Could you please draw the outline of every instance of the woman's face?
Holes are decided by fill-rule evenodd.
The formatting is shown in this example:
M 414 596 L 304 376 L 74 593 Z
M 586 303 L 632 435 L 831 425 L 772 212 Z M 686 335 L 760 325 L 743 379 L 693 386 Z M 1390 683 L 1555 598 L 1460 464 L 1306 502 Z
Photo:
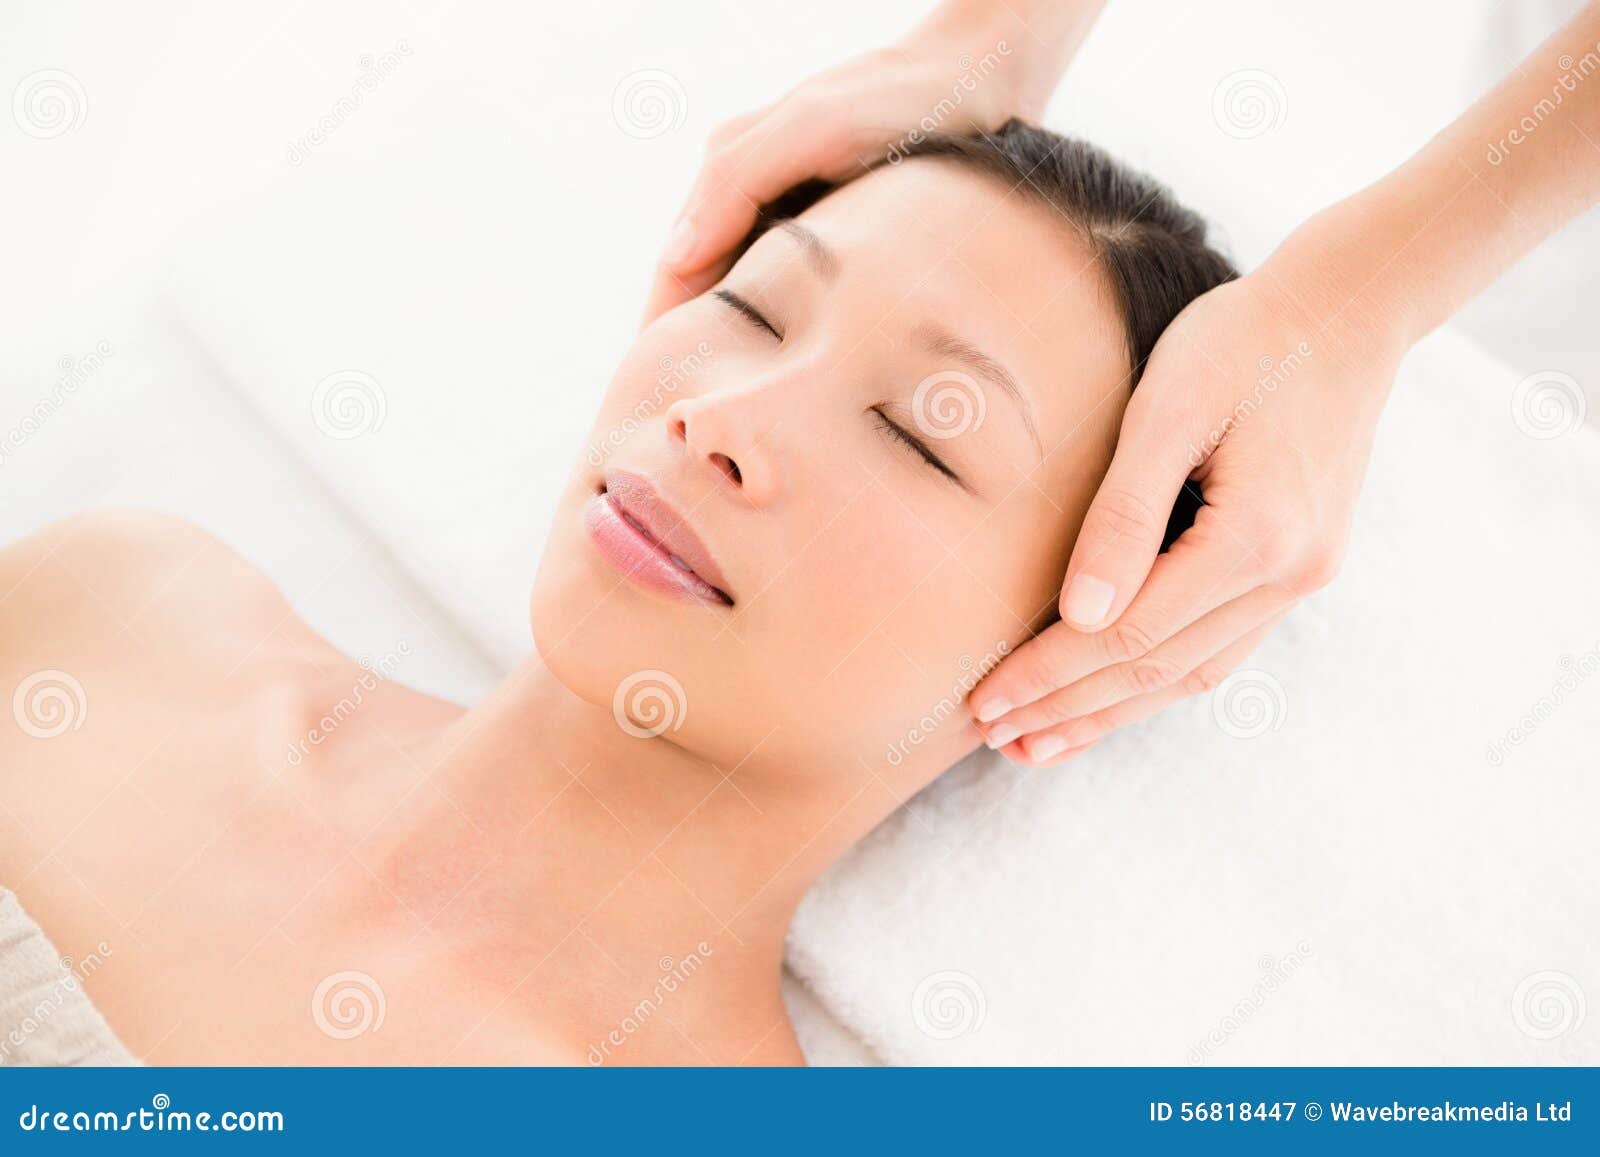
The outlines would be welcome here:
M 1106 281 L 1083 239 L 1048 205 L 948 162 L 921 158 L 870 173 L 760 238 L 718 288 L 659 318 L 639 336 L 612 379 L 586 453 L 562 502 L 533 595 L 532 620 L 541 655 L 565 685 L 727 768 L 759 752 L 820 774 L 901 774 L 912 790 L 978 741 L 960 702 L 981 673 L 1018 644 L 1054 605 L 1073 536 L 1108 463 L 1127 394 L 1124 333 Z

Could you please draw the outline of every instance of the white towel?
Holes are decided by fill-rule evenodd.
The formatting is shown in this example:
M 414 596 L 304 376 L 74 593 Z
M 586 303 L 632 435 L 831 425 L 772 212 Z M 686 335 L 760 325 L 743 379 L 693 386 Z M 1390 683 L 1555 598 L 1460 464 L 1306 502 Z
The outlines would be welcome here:
M 9 890 L 0 887 L 0 1065 L 60 1066 L 65 1065 L 131 1065 L 136 1063 L 90 1001 L 84 983 L 107 961 L 96 951 L 77 962 L 61 956 Z

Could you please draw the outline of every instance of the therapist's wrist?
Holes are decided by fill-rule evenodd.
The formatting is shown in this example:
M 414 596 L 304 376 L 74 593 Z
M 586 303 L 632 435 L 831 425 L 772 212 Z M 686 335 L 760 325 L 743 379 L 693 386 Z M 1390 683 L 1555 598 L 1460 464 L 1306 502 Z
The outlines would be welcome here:
M 1025 0 L 997 3 L 992 0 L 946 0 L 901 42 L 901 47 L 926 50 L 931 46 L 951 57 L 955 67 L 975 85 L 981 85 L 999 94 L 995 102 L 1009 114 L 1038 121 L 1069 63 L 1096 20 L 1105 0 L 1046 0 L 1030 3 Z
M 1320 346 L 1334 358 L 1356 369 L 1392 367 L 1429 329 L 1420 291 L 1409 283 L 1412 270 L 1396 256 L 1405 247 L 1404 224 L 1387 200 L 1387 190 L 1374 187 L 1316 214 L 1294 231 L 1251 276 L 1263 279 L 1291 304 Z M 1377 374 L 1373 379 L 1376 388 L 1388 389 L 1389 375 Z

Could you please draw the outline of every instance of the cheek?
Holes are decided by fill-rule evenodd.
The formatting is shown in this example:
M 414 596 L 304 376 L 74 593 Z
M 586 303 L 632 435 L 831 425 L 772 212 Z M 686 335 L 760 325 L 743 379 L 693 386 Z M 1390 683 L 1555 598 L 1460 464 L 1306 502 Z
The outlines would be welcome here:
M 804 633 L 817 660 L 832 669 L 852 652 L 883 647 L 883 640 L 873 637 L 886 617 L 893 615 L 913 590 L 926 583 L 946 553 L 939 540 L 920 525 L 884 486 L 895 484 L 881 480 L 854 494 L 842 494 L 819 508 L 832 514 L 813 530 L 786 570 L 787 602 L 799 612 L 790 622 Z
M 768 653 L 786 656 L 791 697 L 805 698 L 814 718 L 828 718 L 854 731 L 858 749 L 877 753 L 941 705 L 940 717 L 960 704 L 973 679 L 962 677 L 991 654 L 990 665 L 1022 634 L 1022 622 L 947 543 L 960 542 L 961 533 L 939 514 L 937 503 L 917 503 L 911 495 L 897 498 L 885 488 L 899 482 L 885 477 L 858 495 L 798 552 L 771 593 L 775 614 L 763 617 L 762 634 L 775 644 Z

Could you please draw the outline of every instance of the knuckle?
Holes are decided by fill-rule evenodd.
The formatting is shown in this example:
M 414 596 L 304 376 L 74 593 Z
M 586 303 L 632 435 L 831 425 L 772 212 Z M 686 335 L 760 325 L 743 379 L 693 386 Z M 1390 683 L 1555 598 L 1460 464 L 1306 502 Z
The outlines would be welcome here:
M 720 187 L 730 182 L 738 167 L 738 157 L 731 145 L 720 145 L 709 150 L 704 166 L 704 175 L 713 187 Z
M 1131 662 L 1142 658 L 1152 650 L 1154 643 L 1151 634 L 1135 622 L 1118 622 L 1105 633 L 1108 658 L 1115 662 Z
M 1012 657 L 1008 662 L 1012 670 L 1011 699 L 1018 702 L 1038 700 L 1056 689 L 1057 681 L 1054 675 L 1054 666 L 1046 648 L 1035 646 Z
M 1108 539 L 1129 538 L 1142 543 L 1159 542 L 1166 524 L 1166 516 L 1158 517 L 1149 504 L 1135 494 L 1120 490 L 1106 493 L 1097 500 L 1095 509 L 1100 529 Z
M 1040 701 L 1033 706 L 1039 711 L 1039 722 L 1034 725 L 1035 729 L 1041 727 L 1052 726 L 1067 722 L 1077 717 L 1067 697 L 1057 694 Z
M 1340 569 L 1342 561 L 1339 552 L 1327 547 L 1319 547 L 1301 563 L 1291 587 L 1297 595 L 1306 595 L 1326 587 L 1334 578 Z
M 1215 690 L 1228 675 L 1229 671 L 1226 665 L 1213 660 L 1203 663 L 1185 676 L 1182 681 L 1183 689 L 1190 695 L 1206 694 Z
M 1263 571 L 1270 576 L 1283 575 L 1292 568 L 1297 554 L 1296 545 L 1288 532 L 1280 528 L 1261 533 L 1253 538 L 1253 549 Z
M 1129 676 L 1134 686 L 1142 693 L 1152 693 L 1170 686 L 1183 676 L 1183 672 L 1171 661 L 1156 655 L 1151 655 L 1132 664 L 1129 669 Z
M 715 126 L 709 134 L 707 151 L 711 152 L 727 146 L 743 134 L 750 125 L 752 118 L 734 118 L 722 122 Z

